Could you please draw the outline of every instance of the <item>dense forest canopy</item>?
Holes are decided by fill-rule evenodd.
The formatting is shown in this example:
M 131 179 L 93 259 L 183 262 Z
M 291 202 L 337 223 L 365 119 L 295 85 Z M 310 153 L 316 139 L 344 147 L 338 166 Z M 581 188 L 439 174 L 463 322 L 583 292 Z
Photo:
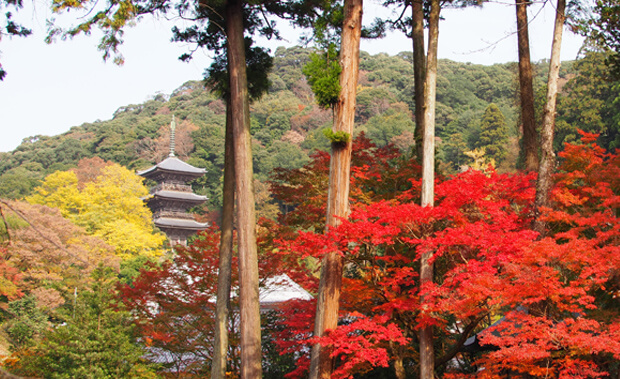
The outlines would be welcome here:
M 120 164 L 134 170 L 142 169 L 162 159 L 167 152 L 169 137 L 168 125 L 173 113 L 180 122 L 177 133 L 177 151 L 181 158 L 198 167 L 205 167 L 209 173 L 193 185 L 196 191 L 210 197 L 209 209 L 217 210 L 221 204 L 220 183 L 223 167 L 225 104 L 200 81 L 186 82 L 169 96 L 159 94 L 144 103 L 124 106 L 118 109 L 111 120 L 82 124 L 59 136 L 33 136 L 25 139 L 14 151 L 0 154 L 0 192 L 7 198 L 21 198 L 30 194 L 33 188 L 47 175 L 55 171 L 75 167 L 80 159 L 95 156 Z M 474 161 L 465 152 L 487 147 L 505 152 L 505 157 L 496 162 L 501 172 L 514 171 L 518 164 L 519 125 L 517 67 L 512 63 L 487 66 L 440 60 L 437 90 L 437 131 L 440 166 L 444 173 L 453 173 Z M 271 84 L 270 92 L 252 104 L 251 113 L 255 178 L 264 183 L 276 167 L 297 168 L 308 162 L 310 154 L 317 150 L 327 150 L 330 142 L 323 136 L 322 129 L 331 126 L 331 111 L 318 108 L 302 70 L 309 58 L 311 50 L 298 47 L 276 49 L 274 57 L 274 67 L 269 77 Z M 356 114 L 356 132 L 364 132 L 378 146 L 393 144 L 404 152 L 411 153 L 413 141 L 413 102 L 412 53 L 404 52 L 394 56 L 361 54 Z M 556 149 L 561 150 L 564 142 L 578 140 L 577 127 L 601 134 L 599 142 L 606 150 L 620 146 L 618 98 L 618 82 L 608 78 L 605 69 L 606 54 L 592 52 L 575 62 L 563 62 L 561 74 L 562 89 L 558 109 Z M 493 103 L 504 118 L 503 136 L 497 140 L 481 138 L 485 112 Z M 545 78 L 548 69 L 545 60 L 534 65 L 534 86 L 539 94 L 538 109 L 542 109 Z M 267 213 L 269 207 L 261 207 Z

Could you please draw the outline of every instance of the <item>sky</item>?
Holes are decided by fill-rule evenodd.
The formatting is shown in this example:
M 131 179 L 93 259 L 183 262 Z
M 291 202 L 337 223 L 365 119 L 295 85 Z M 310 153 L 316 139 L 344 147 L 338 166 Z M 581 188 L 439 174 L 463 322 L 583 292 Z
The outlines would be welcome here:
M 44 0 L 33 0 L 34 7 L 30 4 L 19 12 L 17 20 L 33 29 L 33 35 L 26 38 L 3 38 L 0 42 L 0 62 L 8 74 L 0 84 L 0 152 L 10 151 L 16 148 L 24 138 L 37 135 L 57 135 L 83 123 L 111 119 L 115 111 L 122 106 L 141 103 L 160 93 L 169 94 L 188 80 L 201 80 L 204 69 L 210 65 L 212 54 L 208 51 L 197 51 L 189 63 L 179 62 L 178 57 L 189 50 L 192 46 L 170 42 L 171 27 L 181 21 L 158 18 L 144 18 L 126 32 L 121 50 L 125 58 L 125 63 L 122 67 L 102 60 L 102 53 L 97 50 L 98 38 L 97 33 L 47 45 L 43 41 L 46 30 L 46 20 L 52 16 Z M 504 2 L 489 2 L 483 8 L 443 9 L 439 37 L 439 58 L 485 65 L 517 61 L 517 46 L 514 1 Z M 552 4 L 545 5 L 535 4 L 529 10 L 531 51 L 532 61 L 549 59 L 554 19 Z M 382 40 L 362 41 L 361 49 L 371 54 L 386 53 L 393 55 L 403 51 L 411 51 L 411 41 L 399 33 L 392 33 Z M 280 21 L 284 41 L 259 41 L 258 45 L 274 50 L 279 46 L 292 46 L 298 43 L 301 32 Z M 583 39 L 565 30 L 562 48 L 562 60 L 572 60 L 576 58 Z M 364 6 L 364 19 L 369 22 L 377 16 L 389 15 L 390 11 L 380 8 L 378 0 L 366 0 Z

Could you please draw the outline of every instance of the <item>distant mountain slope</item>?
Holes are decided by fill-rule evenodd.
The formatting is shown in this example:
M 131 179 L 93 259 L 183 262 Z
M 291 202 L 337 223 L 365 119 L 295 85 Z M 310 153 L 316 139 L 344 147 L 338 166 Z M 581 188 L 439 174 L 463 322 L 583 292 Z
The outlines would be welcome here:
M 176 139 L 177 155 L 195 166 L 207 168 L 209 174 L 194 185 L 197 192 L 211 197 L 210 207 L 218 207 L 223 161 L 223 144 L 225 121 L 225 104 L 199 82 L 193 81 L 182 85 L 169 96 L 159 95 L 141 104 L 128 105 L 118 109 L 111 120 L 83 124 L 57 136 L 35 136 L 26 140 L 12 152 L 0 154 L 0 197 L 19 198 L 29 194 L 38 181 L 53 171 L 73 168 L 81 158 L 95 156 L 118 163 L 135 170 L 144 168 L 163 158 L 168 152 L 169 124 L 173 113 L 176 117 L 178 126 Z M 270 91 L 259 101 L 254 103 L 251 110 L 255 170 L 258 179 L 264 181 L 274 167 L 301 167 L 314 149 L 328 149 L 328 144 L 320 130 L 331 125 L 331 111 L 321 109 L 313 103 L 313 95 L 301 71 L 311 50 L 295 47 L 276 51 Z M 484 66 L 442 60 L 439 64 L 437 119 L 437 134 L 444 142 L 458 134 L 467 150 L 473 148 L 484 111 L 490 103 L 496 103 L 504 116 L 514 142 L 517 136 L 516 81 L 516 64 Z M 395 56 L 362 54 L 356 116 L 357 130 L 364 131 L 378 145 L 393 143 L 404 151 L 409 151 L 413 140 L 413 87 L 411 53 L 404 52 Z M 443 144 L 439 143 L 439 155 L 448 163 L 446 167 L 454 167 L 463 156 L 445 153 Z M 544 65 L 537 65 L 537 72 L 544 74 Z

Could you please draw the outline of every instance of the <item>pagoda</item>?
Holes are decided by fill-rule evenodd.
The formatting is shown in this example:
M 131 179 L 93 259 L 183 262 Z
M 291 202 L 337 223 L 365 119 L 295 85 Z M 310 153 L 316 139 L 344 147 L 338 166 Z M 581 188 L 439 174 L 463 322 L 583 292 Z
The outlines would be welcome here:
M 188 209 L 203 203 L 207 200 L 207 197 L 195 194 L 188 182 L 201 177 L 207 173 L 205 169 L 195 167 L 175 157 L 175 124 L 174 114 L 171 123 L 170 148 L 169 157 L 148 169 L 136 173 L 147 179 L 154 180 L 158 184 L 151 189 L 149 197 L 145 200 L 153 215 L 154 224 L 167 235 L 171 245 L 181 244 L 186 245 L 188 237 L 195 233 L 208 227 L 208 223 L 197 222 L 192 214 L 188 213 Z

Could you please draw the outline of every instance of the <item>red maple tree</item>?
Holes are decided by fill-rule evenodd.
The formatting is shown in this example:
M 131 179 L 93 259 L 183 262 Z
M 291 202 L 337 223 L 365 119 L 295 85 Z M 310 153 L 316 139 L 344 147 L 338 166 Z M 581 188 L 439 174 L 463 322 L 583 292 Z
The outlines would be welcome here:
M 335 376 L 348 378 L 376 367 L 391 365 L 398 375 L 415 369 L 416 330 L 424 325 L 433 324 L 439 332 L 438 370 L 452 376 L 497 377 L 513 373 L 535 377 L 597 377 L 614 370 L 620 353 L 620 322 L 617 302 L 620 260 L 618 220 L 619 160 L 617 154 L 609 154 L 592 144 L 595 136 L 584 134 L 583 145 L 568 145 L 562 155 L 563 163 L 556 177 L 553 209 L 543 210 L 551 229 L 546 238 L 538 240 L 538 234 L 530 230 L 535 176 L 522 174 L 506 175 L 470 171 L 437 183 L 437 202 L 435 208 L 424 208 L 407 201 L 403 194 L 393 194 L 392 200 L 354 204 L 350 217 L 328 233 L 301 230 L 293 239 L 281 241 L 281 251 L 318 259 L 330 251 L 338 251 L 347 259 L 342 304 L 342 325 L 320 340 L 321 344 L 332 344 L 339 361 Z M 280 336 L 282 349 L 304 351 L 304 344 L 317 342 L 309 339 L 312 307 L 297 304 L 285 311 L 288 326 Z M 434 284 L 420 288 L 416 275 L 420 254 L 432 250 L 437 272 Z M 433 300 L 430 306 L 421 309 L 419 299 L 421 295 Z M 290 375 L 297 378 L 305 370 L 301 359 L 300 367 Z M 475 347 L 465 344 L 468 338 L 475 338 Z
M 536 175 L 470 171 L 437 181 L 435 207 L 420 207 L 415 199 L 419 196 L 418 167 L 389 148 L 379 150 L 363 137 L 358 139 L 352 174 L 352 209 L 349 218 L 325 234 L 322 229 L 324 191 L 327 157 L 320 153 L 302 170 L 279 170 L 272 184 L 276 198 L 290 207 L 278 222 L 262 220 L 258 227 L 261 277 L 285 273 L 312 293 L 317 290 L 316 262 L 326 253 L 337 250 L 345 259 L 340 325 L 318 341 L 333 346 L 338 365 L 333 377 L 352 377 L 387 370 L 400 379 L 417 371 L 417 329 L 429 325 L 436 327 L 436 373 L 447 378 L 467 377 L 486 378 L 513 376 L 530 377 L 583 378 L 617 375 L 620 352 L 620 260 L 618 215 L 620 183 L 620 158 L 592 144 L 596 136 L 585 134 L 582 145 L 566 145 L 555 181 L 552 208 L 542 210 L 549 229 L 544 239 L 531 230 Z M 189 248 L 180 250 L 174 261 L 143 272 L 133 285 L 122 288 L 126 304 L 137 313 L 141 330 L 155 349 L 179 348 L 179 357 L 206 353 L 202 360 L 209 360 L 210 346 L 195 344 L 210 340 L 210 320 L 218 243 L 216 230 L 208 230 Z M 288 377 L 304 377 L 308 364 L 308 347 L 317 341 L 312 336 L 315 302 L 295 300 L 281 306 L 271 333 L 282 353 L 293 353 L 297 365 Z M 417 275 L 421 253 L 432 251 L 436 270 L 434 283 L 420 287 Z M 190 370 L 192 362 L 183 361 L 179 367 Z M 422 308 L 419 300 L 421 296 L 428 300 Z M 231 358 L 236 355 L 233 340 Z

